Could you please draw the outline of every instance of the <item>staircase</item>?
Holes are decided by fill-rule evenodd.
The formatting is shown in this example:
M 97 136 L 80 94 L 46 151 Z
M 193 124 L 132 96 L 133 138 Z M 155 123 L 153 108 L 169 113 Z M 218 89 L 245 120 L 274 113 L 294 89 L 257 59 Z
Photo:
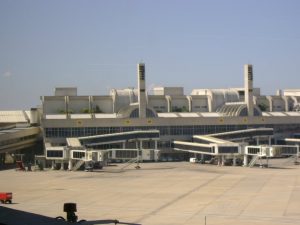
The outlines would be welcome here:
M 256 162 L 259 158 L 261 156 L 256 155 L 255 156 L 254 155 L 252 159 L 248 165 L 250 168 L 254 166 Z
M 72 171 L 76 171 L 86 162 L 83 160 L 79 160 L 74 166 L 72 169 Z
M 131 159 L 124 164 L 120 169 L 122 170 L 126 168 L 132 164 L 137 162 L 138 161 L 138 157 Z

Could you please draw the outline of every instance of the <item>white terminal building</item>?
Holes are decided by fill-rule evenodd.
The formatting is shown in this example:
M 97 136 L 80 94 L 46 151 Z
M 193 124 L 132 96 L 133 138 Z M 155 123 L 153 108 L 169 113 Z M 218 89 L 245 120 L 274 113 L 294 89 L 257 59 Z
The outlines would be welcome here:
M 42 96 L 41 123 L 45 147 L 50 149 L 57 146 L 75 148 L 81 146 L 94 150 L 121 149 L 134 149 L 138 147 L 142 149 L 159 150 L 159 155 L 148 159 L 161 159 L 182 160 L 185 156 L 182 152 L 174 151 L 174 141 L 193 141 L 194 136 L 214 134 L 249 129 L 255 130 L 244 139 L 243 132 L 235 134 L 233 139 L 243 142 L 259 144 L 273 144 L 285 138 L 291 138 L 300 133 L 300 89 L 283 90 L 272 96 L 264 96 L 260 94 L 260 88 L 253 88 L 253 66 L 248 64 L 244 66 L 244 87 L 224 89 L 194 89 L 190 95 L 184 95 L 184 87 L 155 87 L 150 94 L 146 90 L 146 68 L 144 63 L 139 63 L 137 67 L 137 88 L 112 89 L 108 95 L 96 96 L 82 96 L 77 94 L 77 87 L 56 88 L 53 96 Z M 159 131 L 159 137 L 140 139 L 133 136 L 129 138 L 115 141 L 101 141 L 88 145 L 83 142 L 81 138 L 115 134 L 136 131 L 154 131 Z M 124 158 L 133 152 L 112 152 L 108 154 L 118 154 Z

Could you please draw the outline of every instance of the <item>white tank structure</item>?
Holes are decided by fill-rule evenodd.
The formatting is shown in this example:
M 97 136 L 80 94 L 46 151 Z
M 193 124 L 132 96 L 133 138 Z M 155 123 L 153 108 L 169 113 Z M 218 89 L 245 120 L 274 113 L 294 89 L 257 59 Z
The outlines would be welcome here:
M 145 81 L 145 64 L 143 63 L 139 63 L 137 66 L 138 84 L 138 95 L 139 113 L 139 118 L 146 118 L 146 98 Z
M 248 64 L 244 65 L 244 73 L 245 91 L 245 103 L 247 104 L 248 116 L 253 116 L 254 114 L 253 97 L 253 67 L 251 64 Z

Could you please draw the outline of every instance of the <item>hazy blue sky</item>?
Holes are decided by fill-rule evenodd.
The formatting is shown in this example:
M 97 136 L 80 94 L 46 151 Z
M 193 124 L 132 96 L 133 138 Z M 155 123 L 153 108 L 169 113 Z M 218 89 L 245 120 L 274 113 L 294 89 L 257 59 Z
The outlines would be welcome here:
M 13 109 L 27 109 L 40 104 L 40 96 L 53 94 L 54 86 L 77 86 L 79 95 L 94 95 L 107 94 L 110 88 L 136 87 L 136 64 L 141 61 L 146 62 L 146 71 L 147 87 L 160 86 L 183 86 L 187 95 L 193 88 L 216 88 L 239 87 L 243 85 L 243 64 L 250 63 L 254 65 L 254 85 L 261 88 L 263 94 L 274 94 L 277 89 L 300 88 L 300 0 L 148 0 L 119 0 L 77 1 L 73 0 L 29 1 L 0 0 L 0 110 Z

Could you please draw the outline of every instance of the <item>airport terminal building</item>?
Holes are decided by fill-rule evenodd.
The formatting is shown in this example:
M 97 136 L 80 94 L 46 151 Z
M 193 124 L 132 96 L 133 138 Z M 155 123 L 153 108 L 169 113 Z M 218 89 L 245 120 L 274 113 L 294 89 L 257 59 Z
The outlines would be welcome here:
M 0 111 L 0 148 L 1 162 L 4 158 L 4 154 L 18 151 L 24 147 L 36 146 L 36 142 L 43 142 L 44 150 L 44 158 L 53 162 L 69 163 L 70 165 L 88 155 L 87 150 L 91 157 L 101 161 L 103 157 L 125 159 L 137 158 L 138 149 L 142 150 L 143 159 L 150 160 L 187 160 L 196 149 L 196 153 L 223 156 L 233 151 L 242 157 L 245 153 L 246 145 L 279 144 L 285 144 L 286 138 L 299 138 L 300 130 L 300 89 L 295 89 L 278 91 L 275 96 L 265 96 L 260 94 L 260 88 L 253 88 L 253 65 L 244 65 L 244 87 L 224 89 L 194 89 L 190 95 L 185 95 L 183 87 L 156 87 L 150 92 L 146 92 L 146 68 L 144 63 L 139 63 L 137 67 L 137 88 L 112 89 L 108 95 L 96 96 L 82 96 L 77 94 L 77 88 L 72 87 L 56 88 L 53 96 L 41 96 L 41 108 L 33 108 L 29 111 Z M 292 143 L 300 145 L 300 139 L 298 139 Z M 232 150 L 237 148 L 236 142 L 239 146 L 239 150 Z M 227 151 L 222 155 L 220 151 Z M 70 164 L 69 158 L 73 160 Z
M 183 87 L 156 87 L 151 94 L 146 92 L 146 70 L 144 62 L 137 65 L 137 88 L 128 88 L 120 90 L 112 89 L 108 95 L 102 96 L 81 96 L 77 94 L 77 88 L 56 88 L 53 96 L 41 96 L 42 105 L 41 124 L 44 138 L 45 146 L 66 146 L 68 138 L 91 136 L 145 130 L 158 130 L 160 134 L 159 141 L 143 140 L 141 148 L 146 149 L 159 149 L 161 154 L 172 153 L 172 140 L 191 140 L 193 135 L 200 135 L 256 128 L 273 128 L 274 132 L 271 139 L 261 139 L 260 143 L 276 142 L 287 137 L 291 137 L 295 134 L 300 133 L 300 89 L 278 91 L 277 95 L 271 96 L 261 96 L 259 88 L 253 88 L 253 65 L 244 65 L 244 87 L 240 88 L 218 89 L 194 89 L 190 95 L 185 95 Z M 124 142 L 122 143 L 109 143 L 93 147 L 98 149 L 127 148 L 135 148 L 135 143 Z

